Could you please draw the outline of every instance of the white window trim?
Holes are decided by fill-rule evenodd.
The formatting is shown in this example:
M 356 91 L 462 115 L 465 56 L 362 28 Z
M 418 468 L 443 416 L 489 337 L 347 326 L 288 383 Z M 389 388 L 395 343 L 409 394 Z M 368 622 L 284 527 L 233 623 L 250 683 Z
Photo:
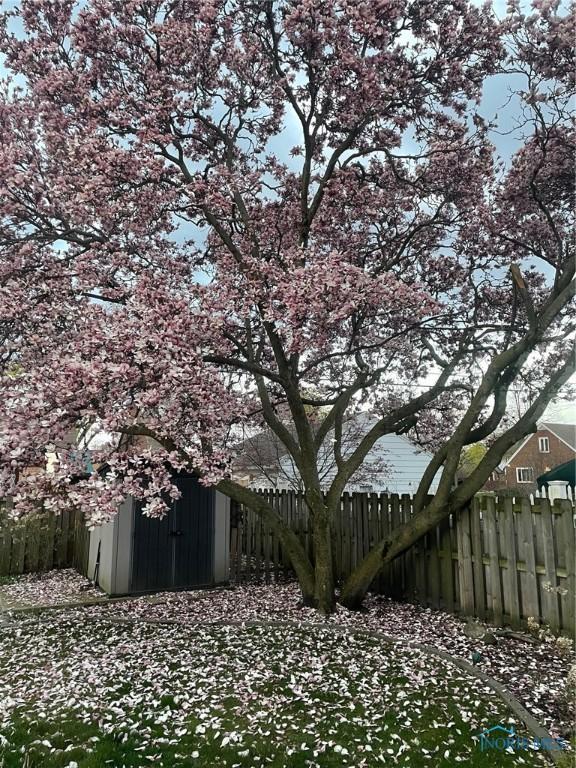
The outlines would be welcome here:
M 534 483 L 534 471 L 532 467 L 516 467 L 516 479 L 518 483 Z M 532 475 L 531 479 L 525 480 L 521 478 L 520 473 L 523 471 L 529 471 Z
M 549 438 L 544 436 L 545 437 L 540 437 L 538 438 L 538 442 L 539 452 L 542 453 L 550 453 L 550 447 Z M 546 446 L 545 448 L 542 446 Z

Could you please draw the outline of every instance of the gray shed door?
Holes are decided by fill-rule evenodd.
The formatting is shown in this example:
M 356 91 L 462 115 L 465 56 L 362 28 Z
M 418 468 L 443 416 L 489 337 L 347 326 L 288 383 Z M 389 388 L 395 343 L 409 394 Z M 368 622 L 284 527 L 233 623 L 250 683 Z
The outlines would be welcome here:
M 173 502 L 168 514 L 162 519 L 149 518 L 143 515 L 139 506 L 135 504 L 131 591 L 138 592 L 184 588 L 210 584 L 213 580 L 214 520 L 215 491 L 202 487 L 193 477 L 178 477 L 176 483 L 182 494 L 181 498 Z

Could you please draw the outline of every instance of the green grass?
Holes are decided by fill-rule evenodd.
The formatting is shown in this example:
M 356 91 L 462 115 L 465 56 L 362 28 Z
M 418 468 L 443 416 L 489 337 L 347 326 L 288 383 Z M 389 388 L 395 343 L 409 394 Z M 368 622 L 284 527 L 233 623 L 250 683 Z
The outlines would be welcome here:
M 132 768 L 251 767 L 294 768 L 395 765 L 416 768 L 427 766 L 542 766 L 542 757 L 528 750 L 520 754 L 482 753 L 473 737 L 483 728 L 512 719 L 501 701 L 446 662 L 368 638 L 344 637 L 322 630 L 221 627 L 196 629 L 155 625 L 122 625 L 54 617 L 54 621 L 31 624 L 0 636 L 0 708 L 0 768 L 64 768 L 75 763 L 81 768 Z

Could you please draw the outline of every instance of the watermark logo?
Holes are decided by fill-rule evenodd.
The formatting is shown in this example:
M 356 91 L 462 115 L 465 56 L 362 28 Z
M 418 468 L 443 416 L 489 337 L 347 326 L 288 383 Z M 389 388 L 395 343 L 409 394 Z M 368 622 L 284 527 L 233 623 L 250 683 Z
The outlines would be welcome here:
M 502 751 L 536 750 L 541 749 L 550 751 L 563 750 L 565 746 L 562 740 L 554 738 L 550 736 L 542 737 L 527 737 L 516 734 L 514 726 L 506 727 L 502 725 L 496 725 L 482 731 L 478 736 L 481 751 L 495 750 Z

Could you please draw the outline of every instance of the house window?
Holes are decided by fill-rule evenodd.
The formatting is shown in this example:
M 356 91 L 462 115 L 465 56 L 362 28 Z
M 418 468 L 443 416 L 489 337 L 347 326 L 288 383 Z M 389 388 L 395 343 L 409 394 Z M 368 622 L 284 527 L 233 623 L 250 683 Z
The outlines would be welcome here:
M 367 493 L 367 492 L 371 492 L 373 489 L 373 485 L 369 484 L 360 484 L 359 486 L 360 492 Z
M 516 470 L 517 482 L 522 483 L 526 483 L 533 482 L 534 476 L 533 467 L 518 467 Z
M 549 438 L 547 437 L 540 437 L 539 440 L 539 451 L 542 453 L 548 453 L 550 452 L 549 443 Z

